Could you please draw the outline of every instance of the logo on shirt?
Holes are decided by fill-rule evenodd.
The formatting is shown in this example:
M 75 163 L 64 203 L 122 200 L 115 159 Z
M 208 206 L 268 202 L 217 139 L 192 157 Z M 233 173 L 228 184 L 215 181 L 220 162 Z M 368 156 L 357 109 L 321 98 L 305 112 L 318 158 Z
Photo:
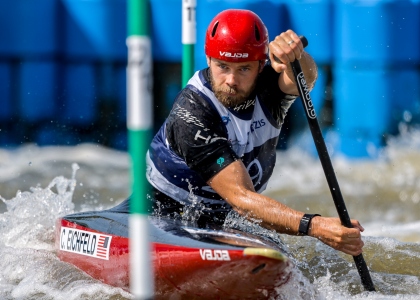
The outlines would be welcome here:
M 210 142 L 214 142 L 218 140 L 227 140 L 226 138 L 222 137 L 208 135 L 207 137 L 202 135 L 201 134 L 201 130 L 198 130 L 194 138 L 195 141 L 204 141 L 205 144 L 208 144 Z
M 233 108 L 233 110 L 238 112 L 242 110 L 246 110 L 255 105 L 256 101 L 256 98 L 252 99 L 249 99 L 244 102 L 240 104 L 239 104 Z
M 225 161 L 223 157 L 221 157 L 217 159 L 217 165 L 218 163 L 220 168 L 224 162 Z
M 254 159 L 254 160 L 250 162 L 250 163 L 247 167 L 248 174 L 249 174 L 253 183 L 254 187 L 261 183 L 263 172 L 262 166 L 258 159 Z
M 251 132 L 254 132 L 254 130 L 258 129 L 266 125 L 265 119 L 260 119 L 262 120 L 253 121 L 251 124 L 250 128 Z
M 230 120 L 229 116 L 222 116 L 222 120 L 225 126 L 226 125 L 230 122 Z
M 178 105 L 174 108 L 172 113 L 173 113 L 178 116 L 178 117 L 184 121 L 189 124 L 193 124 L 200 127 L 204 128 L 204 124 L 196 117 L 192 115 L 192 113 Z

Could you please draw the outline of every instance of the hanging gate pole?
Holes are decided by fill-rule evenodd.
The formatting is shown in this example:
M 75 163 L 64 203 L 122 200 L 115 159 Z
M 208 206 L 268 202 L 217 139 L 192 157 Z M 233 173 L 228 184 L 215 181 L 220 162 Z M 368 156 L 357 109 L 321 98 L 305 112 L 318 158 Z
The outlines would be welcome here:
M 152 299 L 154 291 L 154 279 L 151 258 L 151 245 L 149 239 L 148 204 L 147 197 L 146 163 L 145 159 L 147 150 L 151 140 L 153 119 L 152 102 L 152 66 L 151 43 L 149 36 L 148 0 L 129 0 L 127 9 L 128 23 L 128 34 L 127 41 L 128 53 L 127 76 L 127 114 L 128 146 L 131 159 L 132 193 L 130 200 L 129 233 L 130 277 L 130 291 L 137 300 Z
M 185 87 L 185 86 L 194 73 L 194 49 L 196 42 L 196 0 L 182 0 L 182 42 L 183 46 L 182 65 L 182 86 Z

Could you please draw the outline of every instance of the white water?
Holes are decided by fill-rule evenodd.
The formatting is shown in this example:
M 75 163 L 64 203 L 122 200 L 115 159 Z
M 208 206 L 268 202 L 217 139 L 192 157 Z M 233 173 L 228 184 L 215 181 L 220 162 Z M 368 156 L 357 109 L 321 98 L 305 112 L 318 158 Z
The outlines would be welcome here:
M 0 149 L 0 214 L 0 299 L 131 299 L 130 294 L 122 290 L 105 285 L 91 278 L 72 266 L 58 260 L 54 252 L 54 232 L 55 220 L 60 216 L 73 212 L 104 209 L 113 206 L 129 195 L 129 162 L 127 154 L 98 146 L 85 144 L 74 147 L 38 147 L 34 145 L 26 145 L 13 150 Z M 300 269 L 293 271 L 293 280 L 279 291 L 279 299 L 420 299 L 420 293 L 420 131 L 404 132 L 379 154 L 379 158 L 373 161 L 350 161 L 344 158 L 333 157 L 333 163 L 350 216 L 359 219 L 364 227 L 364 257 L 370 269 L 377 293 L 364 292 L 351 257 L 341 254 L 309 237 L 283 237 Z M 297 149 L 278 153 L 278 164 L 266 194 L 296 209 L 333 216 L 337 215 L 318 159 Z

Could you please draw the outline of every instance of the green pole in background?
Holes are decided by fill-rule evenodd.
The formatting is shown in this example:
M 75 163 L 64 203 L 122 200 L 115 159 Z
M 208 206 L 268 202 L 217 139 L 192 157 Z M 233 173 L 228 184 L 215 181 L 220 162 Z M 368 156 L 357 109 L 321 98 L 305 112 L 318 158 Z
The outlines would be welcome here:
M 152 68 L 151 41 L 149 37 L 149 19 L 148 0 L 128 0 L 127 12 L 128 20 L 128 36 L 126 41 L 128 49 L 127 82 L 127 114 L 128 146 L 132 164 L 132 195 L 130 201 L 129 232 L 130 276 L 130 291 L 136 299 L 152 299 L 154 292 L 154 279 L 151 258 L 151 245 L 149 239 L 148 203 L 147 198 L 147 181 L 145 176 L 146 168 L 146 155 L 152 134 L 153 113 L 152 108 Z
M 182 0 L 182 38 L 183 50 L 182 73 L 182 85 L 185 86 L 190 78 L 194 73 L 194 47 L 196 43 L 196 0 Z

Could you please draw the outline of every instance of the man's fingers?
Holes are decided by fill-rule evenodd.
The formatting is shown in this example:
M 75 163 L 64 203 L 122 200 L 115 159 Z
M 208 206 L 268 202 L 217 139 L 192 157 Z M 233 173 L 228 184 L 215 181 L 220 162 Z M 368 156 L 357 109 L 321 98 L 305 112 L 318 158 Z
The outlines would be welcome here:
M 358 228 L 362 233 L 364 230 L 364 229 L 360 223 L 359 221 L 353 219 L 352 218 L 351 223 L 355 229 L 356 228 Z
M 300 59 L 302 55 L 303 49 L 303 45 L 298 35 L 291 30 L 286 30 L 288 31 L 284 32 L 277 36 L 275 38 L 270 44 L 270 54 L 276 63 L 280 64 L 284 64 L 283 69 L 287 68 L 287 64 L 288 64 L 296 59 Z
M 363 253 L 363 250 L 359 248 L 357 249 L 349 248 L 351 249 L 343 249 L 342 252 L 343 252 L 350 255 L 355 256 L 359 255 Z
M 318 218 L 317 222 L 314 223 L 316 232 L 314 231 L 315 236 L 321 241 L 333 248 L 347 254 L 351 255 L 356 256 L 362 253 L 362 249 L 364 244 L 361 233 L 364 229 L 357 220 L 350 220 L 354 228 L 349 228 L 342 226 L 339 218 Z
M 294 57 L 298 59 L 298 60 L 301 59 L 301 56 L 304 48 L 299 36 L 297 34 L 290 30 L 289 30 L 285 33 L 289 34 L 290 40 L 288 43 L 288 46 L 292 49 L 294 53 Z
M 355 256 L 361 254 L 363 251 L 364 242 L 360 240 L 360 242 L 352 243 L 331 243 L 330 246 L 337 250 L 341 251 L 347 254 Z
M 280 47 L 284 54 L 283 59 L 283 63 L 289 63 L 295 60 L 296 57 L 295 50 L 297 54 L 298 52 L 298 48 L 296 45 L 299 41 L 295 40 L 291 35 L 290 33 L 286 32 L 285 32 L 281 34 L 279 38 L 276 38 L 276 40 L 279 43 Z M 287 62 L 285 59 L 287 56 Z

